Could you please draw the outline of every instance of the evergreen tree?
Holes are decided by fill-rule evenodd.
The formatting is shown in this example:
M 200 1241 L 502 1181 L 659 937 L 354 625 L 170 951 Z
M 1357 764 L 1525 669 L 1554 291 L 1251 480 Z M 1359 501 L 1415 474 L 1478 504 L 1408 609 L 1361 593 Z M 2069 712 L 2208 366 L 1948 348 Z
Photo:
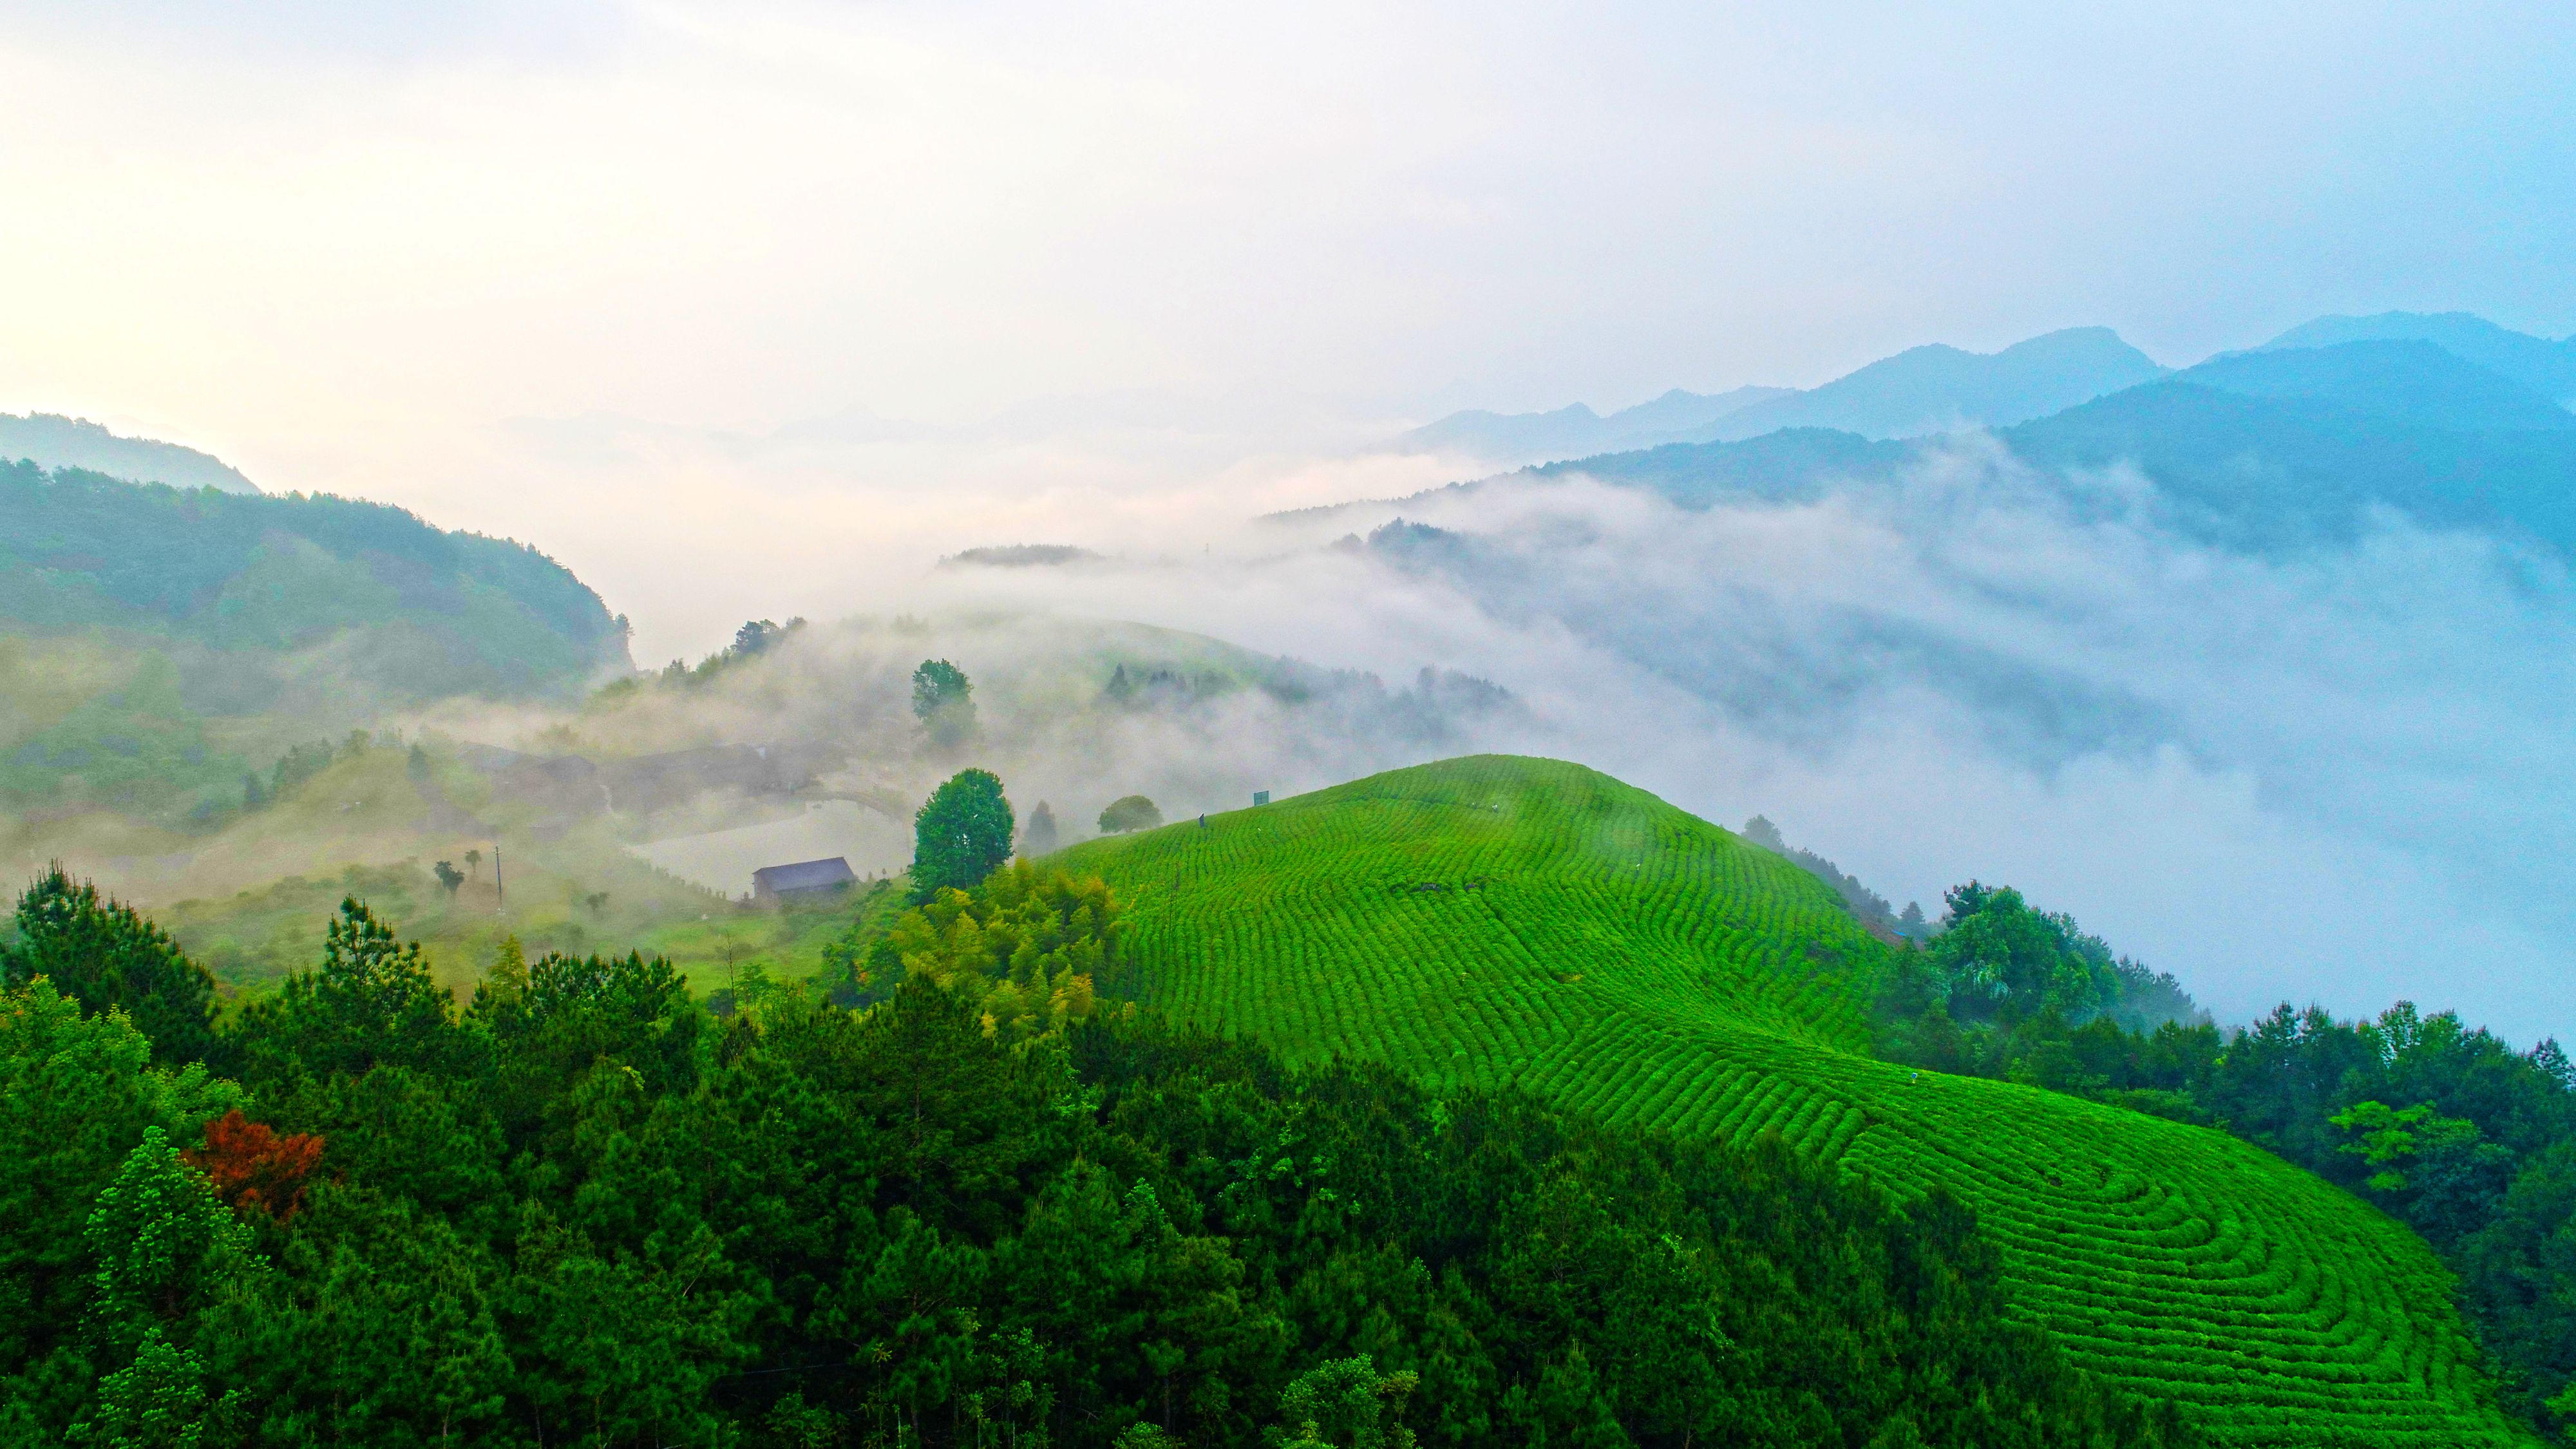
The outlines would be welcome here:
M 183 954 L 165 931 L 115 900 L 102 897 L 90 881 L 74 882 L 57 861 L 22 894 L 16 910 L 17 943 L 0 949 L 0 977 L 14 989 L 42 975 L 89 1011 L 123 1010 L 152 1044 L 155 1059 L 165 1064 L 203 1060 L 215 1046 L 212 1004 L 216 984 L 209 972 Z
M 912 871 L 914 901 L 927 902 L 943 889 L 968 890 L 1010 859 L 1015 828 L 1013 813 L 1000 780 L 988 771 L 970 768 L 960 772 L 935 790 L 916 814 L 916 851 Z
M 418 943 L 405 943 L 364 904 L 351 898 L 326 927 L 323 960 L 318 970 L 290 976 L 275 996 L 252 1004 L 240 1017 L 234 1033 L 235 1048 L 248 1081 L 287 1082 L 305 1076 L 358 1075 L 381 1063 L 444 1076 L 471 1071 L 476 1049 L 459 1027 L 451 994 L 435 982 Z
M 97 1269 L 93 1277 L 92 1333 L 121 1355 L 139 1348 L 149 1327 L 174 1325 L 248 1262 L 249 1236 L 203 1175 L 185 1163 L 160 1127 L 149 1127 L 90 1212 L 84 1234 Z
M 1057 821 L 1049 803 L 1042 800 L 1031 813 L 1020 843 L 1021 854 L 1032 858 L 1053 853 L 1059 848 L 1059 831 Z
M 102 1194 L 128 1165 L 133 1147 L 152 1130 L 166 1141 L 194 1136 L 198 1124 L 238 1104 L 240 1090 L 191 1066 L 175 1073 L 151 1067 L 151 1046 L 123 1014 L 83 1014 L 77 1000 L 42 984 L 15 988 L 0 998 L 0 1100 L 11 1105 L 0 1119 L 0 1218 L 0 1388 L 0 1438 L 17 1422 L 35 1424 L 8 1442 L 60 1442 L 77 1416 L 96 1376 L 118 1366 L 95 1356 L 88 1329 L 98 1268 L 83 1227 Z

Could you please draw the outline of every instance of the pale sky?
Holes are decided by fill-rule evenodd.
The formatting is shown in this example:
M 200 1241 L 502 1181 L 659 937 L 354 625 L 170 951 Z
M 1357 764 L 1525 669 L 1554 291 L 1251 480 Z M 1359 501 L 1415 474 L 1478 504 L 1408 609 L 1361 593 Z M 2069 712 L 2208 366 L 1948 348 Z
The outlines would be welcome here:
M 1806 384 L 1923 340 L 1991 348 L 2058 325 L 2106 322 L 2166 361 L 2245 343 L 2323 311 L 2466 308 L 2554 336 L 2574 328 L 2576 12 L 2562 5 L 1966 5 L 1076 7 L 969 5 L 150 3 L 1 4 L 0 410 L 71 410 L 211 447 L 267 483 L 423 499 L 418 458 L 507 418 L 602 415 L 746 430 L 844 410 L 962 423 L 1034 398 L 1147 389 L 1276 421 L 1414 419 L 1458 406 L 1622 405 L 1675 385 Z

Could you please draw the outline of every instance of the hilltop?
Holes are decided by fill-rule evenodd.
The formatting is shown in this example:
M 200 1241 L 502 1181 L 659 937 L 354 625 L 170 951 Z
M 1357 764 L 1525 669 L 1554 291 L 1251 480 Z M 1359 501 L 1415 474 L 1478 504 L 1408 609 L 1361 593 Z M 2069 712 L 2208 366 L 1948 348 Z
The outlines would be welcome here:
M 76 469 L 45 470 L 24 462 L 0 470 L 0 629 L 42 635 L 98 627 L 232 651 L 290 652 L 334 642 L 358 679 L 392 695 L 422 699 L 460 693 L 527 694 L 579 684 L 603 666 L 626 667 L 625 628 L 592 591 L 552 558 L 515 542 L 437 528 L 402 508 L 326 495 L 253 496 L 130 482 Z
M 1457 453 L 1499 464 L 1540 463 L 1677 444 L 1738 441 L 1786 429 L 1830 429 L 1878 439 L 2015 424 L 2163 377 L 2167 370 L 2103 326 L 2053 331 L 1986 355 L 1938 343 L 1910 348 L 1808 390 L 1749 386 L 1710 396 L 1675 389 L 1654 400 L 1601 417 L 1580 403 L 1546 413 L 1504 414 L 1473 410 L 1451 414 L 1395 439 L 1399 451 Z
M 24 460 L 44 469 L 68 468 L 93 471 L 127 481 L 164 484 L 183 489 L 211 488 L 230 493 L 258 495 L 263 491 L 239 470 L 200 450 L 151 439 L 118 435 L 93 421 L 36 412 L 27 416 L 0 414 L 0 461 Z
M 76 469 L 45 470 L 24 462 L 0 467 L 0 672 L 13 706 L 0 714 L 0 809 L 62 819 L 97 810 L 164 826 L 208 819 L 241 803 L 243 774 L 264 771 L 287 743 L 370 723 L 386 711 L 443 699 L 567 701 L 598 673 L 628 670 L 625 623 L 561 563 L 517 542 L 440 529 L 397 507 L 327 496 L 265 496 L 130 482 Z
M 1613 1122 L 1741 1143 L 1773 1130 L 1801 1149 L 1906 1192 L 1941 1185 L 1967 1199 L 1999 1242 L 2024 1315 L 2050 1329 L 2078 1364 L 2145 1396 L 2174 1398 L 2221 1443 L 2455 1445 L 2523 1442 L 2496 1410 L 2433 1253 L 2405 1228 L 2327 1183 L 2220 1133 L 2012 1084 L 1911 1071 L 1862 1056 L 1861 1002 L 1891 957 L 1812 875 L 1642 792 L 1572 764 L 1481 756 L 1391 772 L 1265 807 L 1074 848 L 1063 863 L 1104 877 L 1129 900 L 1128 972 L 1146 998 L 1186 1023 L 1257 1036 L 1291 1058 L 1383 1061 L 1432 1082 L 1520 1085 Z

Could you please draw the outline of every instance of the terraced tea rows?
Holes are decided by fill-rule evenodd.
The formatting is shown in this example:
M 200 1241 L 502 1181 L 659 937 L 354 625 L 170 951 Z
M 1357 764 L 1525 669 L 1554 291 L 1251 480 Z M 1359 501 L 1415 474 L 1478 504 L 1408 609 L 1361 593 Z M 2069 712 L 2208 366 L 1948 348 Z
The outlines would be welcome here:
M 2177 1399 L 2221 1441 L 2250 1445 L 2461 1445 L 2527 1443 L 2490 1405 L 2439 1265 L 2420 1240 L 2364 1203 L 2227 1136 L 2032 1089 L 1892 1067 L 1861 1055 L 1860 988 L 1885 951 L 1807 874 L 1643 793 L 1575 765 L 1485 756 L 1391 773 L 1285 802 L 1072 851 L 1125 891 L 1147 994 L 1177 1018 L 1256 1033 L 1291 1056 L 1336 1053 L 1388 1061 L 1432 1080 L 1520 1084 L 1614 1120 L 1742 1140 L 1766 1130 L 1904 1190 L 1942 1182 L 1974 1205 L 2003 1248 L 2023 1311 L 2047 1325 L 2081 1365 L 2145 1394 Z

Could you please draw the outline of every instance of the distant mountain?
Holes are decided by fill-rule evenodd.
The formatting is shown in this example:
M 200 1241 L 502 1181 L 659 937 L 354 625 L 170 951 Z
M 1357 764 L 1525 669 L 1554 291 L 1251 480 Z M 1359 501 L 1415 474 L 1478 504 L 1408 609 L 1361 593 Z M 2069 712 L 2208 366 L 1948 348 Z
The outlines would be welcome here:
M 2173 522 L 2188 532 L 2236 547 L 2274 549 L 2356 534 L 2375 506 L 2395 509 L 2431 527 L 2464 527 L 2541 540 L 2576 552 L 2576 427 L 2482 430 L 2424 426 L 2404 414 L 2372 413 L 2319 395 L 2266 396 L 2175 378 L 2140 386 L 1996 432 L 2021 462 L 2060 478 L 2129 465 L 2150 478 L 2174 508 Z M 1937 439 L 1877 440 L 1835 430 L 1799 427 L 1734 441 L 1667 445 L 1522 469 L 1519 477 L 1585 476 L 1655 492 L 1686 508 L 1704 508 L 1730 502 L 1794 502 L 1818 499 L 1845 485 L 1887 485 L 1942 445 Z M 2347 362 L 2294 355 L 2283 373 L 2304 387 L 2335 378 Z M 2219 372 L 2248 387 L 2278 380 L 2249 368 Z M 2347 396 L 2366 396 L 2378 385 L 2379 373 L 2364 368 Z M 2096 501 L 2097 491 L 2071 487 L 2070 498 Z M 1478 490 L 1482 482 L 1433 491 Z
M 207 453 L 175 444 L 116 435 L 94 422 L 57 415 L 39 413 L 25 416 L 0 414 L 0 462 L 29 460 L 43 468 L 79 468 L 137 482 L 162 483 L 181 489 L 209 487 L 230 493 L 257 495 L 262 492 L 242 473 Z
M 2460 358 L 2509 379 L 2556 403 L 2576 403 L 2576 338 L 2555 341 L 2507 329 L 2469 313 L 2424 314 L 2392 312 L 2363 317 L 2329 316 L 2295 327 L 2264 344 L 2255 351 L 2320 348 L 2360 341 L 2415 341 L 2431 343 Z
M 1506 414 L 1477 410 L 1454 413 L 1400 436 L 1395 445 L 1405 452 L 1460 453 L 1488 463 L 1518 465 L 1651 446 L 1706 427 L 1743 408 L 1792 395 L 1793 389 L 1748 386 L 1709 396 L 1674 388 L 1654 400 L 1601 417 L 1583 403 L 1544 413 Z
M 2252 396 L 2310 398 L 2409 425 L 2470 431 L 2561 430 L 2576 428 L 2576 414 L 2528 387 L 2435 344 L 2419 340 L 2371 340 L 2300 349 L 2268 349 L 2222 356 L 2177 374 L 2176 380 Z
M 1581 403 L 1547 413 L 1505 414 L 1475 411 L 1453 414 L 1402 436 L 1396 445 L 1408 451 L 1463 453 L 1498 465 L 1548 463 L 1681 443 L 1741 440 L 1784 429 L 1831 429 L 1877 440 L 2014 424 L 2163 376 L 2168 371 L 2104 327 L 2086 327 L 2048 333 L 1988 356 L 1938 344 L 1913 348 L 1808 391 L 1750 386 L 1713 396 L 1677 391 L 1603 418 Z
M 1673 445 L 1552 464 L 1524 471 L 1535 476 L 1585 475 L 1608 482 L 1651 489 L 1684 507 L 1702 508 L 1727 500 L 1788 501 L 1812 497 L 1838 481 L 1887 477 L 1915 453 L 1909 443 L 1864 438 L 1852 433 L 1819 428 L 1789 428 L 1736 442 Z
M 330 677 L 390 700 L 464 695 L 522 696 L 576 691 L 603 669 L 630 670 L 625 622 L 563 566 L 524 544 L 438 528 L 392 506 L 326 496 L 268 497 L 126 482 L 93 472 L 0 464 L 0 633 L 57 635 L 105 630 L 223 653 L 239 661 L 233 673 L 285 680 L 302 667 L 269 670 L 255 656 L 311 656 Z
M 2358 529 L 2373 504 L 2397 509 L 2430 526 L 2465 527 L 2529 536 L 2576 550 L 2576 429 L 2477 432 L 2425 427 L 2310 397 L 2256 397 L 2175 380 L 2130 390 L 2002 433 L 2003 440 L 2024 460 L 2057 472 L 2132 464 L 2187 510 L 2186 523 L 2233 542 L 2260 548 Z
M 1938 344 L 1913 348 L 1814 389 L 1739 410 L 1690 436 L 1686 441 L 1724 441 L 1748 438 L 1782 428 L 1828 428 L 1879 439 L 2012 425 L 2164 376 L 2167 370 L 2105 328 L 2089 327 L 2050 332 L 1988 356 Z

